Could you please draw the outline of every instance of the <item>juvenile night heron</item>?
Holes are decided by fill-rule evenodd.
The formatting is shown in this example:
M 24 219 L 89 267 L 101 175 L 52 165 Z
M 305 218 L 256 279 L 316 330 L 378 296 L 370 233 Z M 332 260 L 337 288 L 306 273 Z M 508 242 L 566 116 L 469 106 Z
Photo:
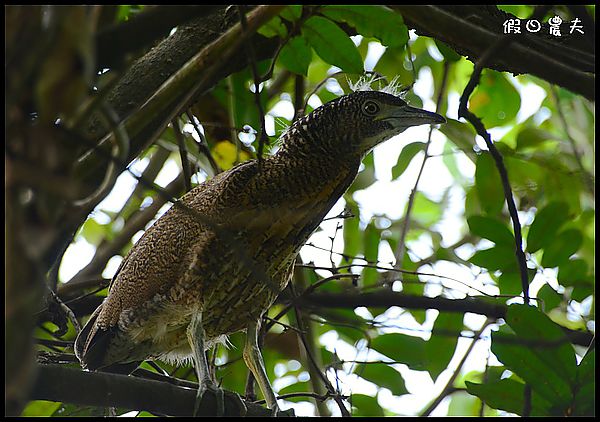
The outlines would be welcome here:
M 281 149 L 260 164 L 255 160 L 245 162 L 197 186 L 181 198 L 183 206 L 174 206 L 150 227 L 125 257 L 113 278 L 108 296 L 92 315 L 76 340 L 75 349 L 82 366 L 90 370 L 104 369 L 119 372 L 129 372 L 145 359 L 158 359 L 178 363 L 193 359 L 199 380 L 197 406 L 207 388 L 218 391 L 209 371 L 204 351 L 235 331 L 247 330 L 243 358 L 256 379 L 270 409 L 279 412 L 276 398 L 268 380 L 257 341 L 257 334 L 262 316 L 291 278 L 295 259 L 300 249 L 328 212 L 356 177 L 362 159 L 373 147 L 412 126 L 446 122 L 441 115 L 408 106 L 399 96 L 377 91 L 358 91 L 329 102 L 293 124 L 281 139 Z

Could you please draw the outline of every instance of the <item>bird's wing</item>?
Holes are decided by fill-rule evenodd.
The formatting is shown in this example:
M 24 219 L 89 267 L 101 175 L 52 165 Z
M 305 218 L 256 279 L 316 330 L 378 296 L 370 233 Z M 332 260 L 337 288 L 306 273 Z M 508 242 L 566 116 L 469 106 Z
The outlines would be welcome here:
M 104 357 L 109 346 L 118 329 L 119 321 L 128 317 L 128 312 L 147 304 L 158 295 L 168 292 L 177 280 L 185 274 L 192 260 L 193 253 L 199 253 L 202 249 L 202 240 L 209 241 L 213 233 L 210 222 L 218 220 L 218 212 L 215 212 L 215 203 L 224 195 L 235 195 L 235 186 L 244 188 L 244 181 L 255 173 L 252 163 L 244 163 L 228 172 L 223 173 L 191 190 L 181 200 L 185 207 L 193 209 L 193 214 L 178 206 L 173 206 L 147 230 L 125 257 L 118 268 L 111 282 L 108 297 L 89 319 L 86 325 L 77 338 L 76 347 L 78 357 L 92 369 L 102 366 Z

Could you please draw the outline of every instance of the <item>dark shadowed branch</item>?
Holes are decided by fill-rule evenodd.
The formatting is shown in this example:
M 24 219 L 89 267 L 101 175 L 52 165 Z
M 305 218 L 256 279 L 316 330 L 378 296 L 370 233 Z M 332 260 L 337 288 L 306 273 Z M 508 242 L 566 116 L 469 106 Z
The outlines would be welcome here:
M 78 369 L 53 364 L 51 365 L 39 365 L 37 378 L 32 393 L 32 399 L 72 403 L 82 405 L 102 407 L 118 407 L 136 410 L 145 410 L 157 414 L 175 416 L 187 416 L 191 415 L 196 396 L 196 389 L 187 388 L 169 383 L 129 376 L 97 372 L 84 372 Z M 225 391 L 225 416 L 240 416 L 242 410 L 234 393 Z M 216 404 L 216 399 L 212 391 L 207 391 L 204 396 L 198 416 L 210 416 L 215 414 Z M 247 409 L 246 416 L 270 416 L 270 411 L 262 406 L 249 402 L 245 402 Z M 87 388 L 73 388 L 79 385 Z

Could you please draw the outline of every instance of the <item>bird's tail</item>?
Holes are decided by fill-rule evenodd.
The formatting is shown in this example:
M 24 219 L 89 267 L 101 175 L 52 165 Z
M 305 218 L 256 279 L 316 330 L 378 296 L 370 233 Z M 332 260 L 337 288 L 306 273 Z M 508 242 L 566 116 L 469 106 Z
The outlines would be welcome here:
M 112 327 L 107 330 L 99 329 L 96 323 L 97 318 L 102 308 L 101 304 L 91 316 L 84 327 L 79 334 L 75 341 L 74 348 L 76 357 L 78 358 L 83 368 L 93 371 L 99 370 L 103 372 L 107 372 L 123 374 L 128 374 L 135 370 L 139 365 L 141 361 L 121 363 L 114 363 L 106 362 L 106 355 L 110 345 L 111 341 L 117 333 L 118 327 Z

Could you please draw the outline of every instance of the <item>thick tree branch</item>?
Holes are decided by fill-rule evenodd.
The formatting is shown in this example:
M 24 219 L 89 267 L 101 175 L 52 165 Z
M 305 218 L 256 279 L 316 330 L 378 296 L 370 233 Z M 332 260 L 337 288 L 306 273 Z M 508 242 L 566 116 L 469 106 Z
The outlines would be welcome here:
M 115 374 L 96 372 L 84 372 L 78 369 L 53 364 L 51 365 L 39 365 L 38 376 L 31 394 L 31 400 L 45 400 L 72 403 L 82 405 L 104 407 L 118 407 L 136 410 L 144 410 L 154 413 L 173 416 L 190 416 L 195 402 L 196 393 L 195 389 L 177 386 L 170 383 Z M 210 391 L 206 391 L 197 416 L 211 416 L 215 414 L 216 404 L 215 395 Z M 234 393 L 226 391 L 224 396 L 225 406 L 225 416 L 240 416 L 239 402 Z M 247 408 L 246 416 L 270 416 L 270 410 L 251 402 L 244 402 Z M 84 384 L 86 388 L 73 388 Z
M 497 52 L 487 66 L 492 69 L 520 74 L 525 73 L 531 74 L 580 94 L 591 100 L 595 99 L 595 55 L 584 49 L 576 39 L 556 41 L 544 38 L 538 34 L 527 34 L 524 30 L 512 44 Z M 432 37 L 446 43 L 460 54 L 466 56 L 475 62 L 503 33 L 502 23 L 506 18 L 515 17 L 498 10 L 493 6 L 486 7 L 478 6 L 415 6 L 395 5 L 390 7 L 400 12 L 409 26 L 415 28 L 418 33 Z
M 316 292 L 309 295 L 298 297 L 297 304 L 303 308 L 311 309 L 318 314 L 318 309 L 343 308 L 353 309 L 359 307 L 386 308 L 396 306 L 408 309 L 435 309 L 441 312 L 473 313 L 498 319 L 505 317 L 507 309 L 505 303 L 493 303 L 492 298 L 476 297 L 467 297 L 463 299 L 450 299 L 442 297 L 430 297 L 411 295 L 385 290 L 361 293 L 334 293 Z M 588 347 L 593 337 L 592 333 L 572 330 L 562 327 L 571 343 Z
M 138 156 L 162 131 L 175 114 L 183 110 L 191 95 L 197 96 L 210 89 L 225 76 L 241 69 L 248 63 L 242 51 L 244 37 L 239 24 L 234 26 L 237 17 L 226 14 L 224 8 L 206 18 L 197 19 L 184 26 L 148 53 L 131 67 L 107 97 L 107 101 L 120 117 L 129 116 L 125 124 L 130 140 L 130 147 L 127 163 Z M 74 211 L 70 208 L 63 211 L 66 217 L 60 234 L 43 260 L 50 265 L 61 256 L 77 230 L 95 205 Z M 92 153 L 79 163 L 76 177 L 95 187 L 102 180 L 108 161 L 102 154 Z M 278 10 L 266 7 L 256 9 L 248 16 L 249 28 L 248 35 L 253 34 L 256 29 Z M 276 48 L 276 42 L 254 34 L 255 51 L 258 60 L 269 57 Z M 105 134 L 105 130 L 93 116 L 87 129 L 87 136 L 95 145 Z M 78 145 L 85 145 L 89 152 L 89 142 L 80 141 Z M 147 98 L 154 93 L 152 99 Z
M 440 297 L 436 298 L 405 294 L 386 290 L 384 291 L 357 293 L 336 293 L 316 292 L 304 297 L 300 296 L 297 303 L 303 307 L 314 308 L 322 307 L 327 308 L 351 308 L 360 307 L 387 308 L 393 306 L 397 306 L 409 309 L 436 309 L 440 311 L 462 313 L 469 312 L 487 316 L 498 319 L 504 317 L 506 312 L 506 306 L 502 304 L 485 302 L 480 299 L 469 297 L 462 299 L 451 299 Z
M 193 19 L 204 18 L 216 11 L 224 8 L 224 6 L 214 5 L 197 5 L 193 6 L 181 5 L 159 5 L 146 8 L 140 13 L 134 15 L 128 20 L 102 28 L 96 35 L 95 39 L 97 68 L 101 69 L 121 64 L 127 55 L 135 52 L 168 35 L 170 30 Z

